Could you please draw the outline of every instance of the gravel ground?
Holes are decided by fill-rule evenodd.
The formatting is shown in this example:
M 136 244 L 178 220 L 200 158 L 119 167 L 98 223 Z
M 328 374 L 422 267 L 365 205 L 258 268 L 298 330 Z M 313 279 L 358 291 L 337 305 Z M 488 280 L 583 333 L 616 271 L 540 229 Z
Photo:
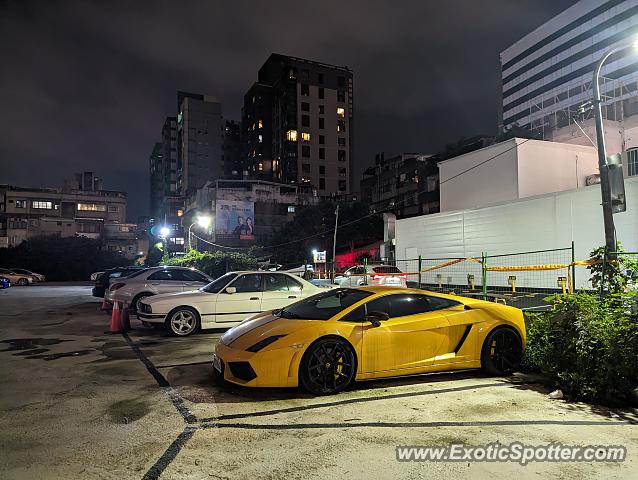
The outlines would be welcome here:
M 191 338 L 177 339 L 165 336 L 161 330 L 145 328 L 132 319 L 133 329 L 128 335 L 107 334 L 109 319 L 85 285 L 46 285 L 0 290 L 0 478 L 102 478 L 223 479 L 286 478 L 508 478 L 638 478 L 638 411 L 616 410 L 548 398 L 548 391 L 529 377 L 518 375 L 506 379 L 485 377 L 476 372 L 462 372 L 362 383 L 334 397 L 312 397 L 295 389 L 254 390 L 214 384 L 211 377 L 210 355 L 221 332 L 209 330 Z M 404 445 L 486 444 L 520 442 L 536 446 L 554 442 L 572 445 L 625 445 L 628 453 L 625 462 L 515 463 L 473 462 L 397 462 L 395 446 Z

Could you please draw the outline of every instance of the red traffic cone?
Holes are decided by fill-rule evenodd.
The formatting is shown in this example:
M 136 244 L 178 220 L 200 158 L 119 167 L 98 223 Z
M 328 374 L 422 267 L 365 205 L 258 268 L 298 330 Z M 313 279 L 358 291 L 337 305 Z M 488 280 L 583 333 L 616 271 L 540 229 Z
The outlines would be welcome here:
M 123 332 L 127 332 L 130 328 L 130 322 L 129 307 L 127 302 L 123 302 L 123 307 L 121 311 L 121 327 Z
M 119 302 L 115 301 L 114 300 L 109 333 L 121 333 L 121 315 L 119 306 Z
M 109 303 L 104 296 L 103 301 L 100 310 L 103 311 L 107 311 L 109 308 Z

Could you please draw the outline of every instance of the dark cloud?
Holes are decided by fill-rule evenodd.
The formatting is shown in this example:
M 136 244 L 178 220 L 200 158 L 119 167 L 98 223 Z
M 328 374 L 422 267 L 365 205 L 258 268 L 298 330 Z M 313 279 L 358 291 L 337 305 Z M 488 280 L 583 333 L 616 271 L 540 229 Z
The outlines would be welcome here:
M 255 79 L 257 70 L 272 51 L 351 67 L 355 74 L 355 160 L 358 173 L 371 161 L 375 152 L 433 152 L 460 137 L 495 132 L 500 51 L 570 5 L 574 0 L 404 1 L 351 1 L 325 0 L 320 2 L 278 1 L 135 1 L 0 1 L 0 182 L 34 186 L 55 186 L 75 171 L 94 170 L 105 179 L 106 187 L 129 191 L 131 218 L 145 213 L 148 205 L 148 157 L 166 115 L 175 113 L 177 89 L 216 95 L 222 102 L 226 118 L 239 119 L 243 94 Z

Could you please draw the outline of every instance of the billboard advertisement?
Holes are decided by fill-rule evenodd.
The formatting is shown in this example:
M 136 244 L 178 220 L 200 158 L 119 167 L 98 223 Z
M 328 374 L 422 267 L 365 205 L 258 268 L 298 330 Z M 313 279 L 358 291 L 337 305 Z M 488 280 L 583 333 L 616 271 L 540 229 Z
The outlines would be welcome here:
M 251 241 L 255 239 L 254 232 L 254 203 L 249 201 L 219 200 L 216 203 L 215 231 L 217 239 L 221 240 L 228 239 Z

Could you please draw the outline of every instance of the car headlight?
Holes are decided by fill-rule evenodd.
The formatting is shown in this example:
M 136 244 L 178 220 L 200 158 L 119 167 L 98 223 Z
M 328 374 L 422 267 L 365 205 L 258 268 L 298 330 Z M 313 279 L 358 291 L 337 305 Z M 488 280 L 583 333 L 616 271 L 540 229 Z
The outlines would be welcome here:
M 279 339 L 286 336 L 286 335 L 281 334 L 283 335 L 276 335 L 269 337 L 266 338 L 260 341 L 245 350 L 255 353 L 259 351 L 269 345 L 273 343 Z

